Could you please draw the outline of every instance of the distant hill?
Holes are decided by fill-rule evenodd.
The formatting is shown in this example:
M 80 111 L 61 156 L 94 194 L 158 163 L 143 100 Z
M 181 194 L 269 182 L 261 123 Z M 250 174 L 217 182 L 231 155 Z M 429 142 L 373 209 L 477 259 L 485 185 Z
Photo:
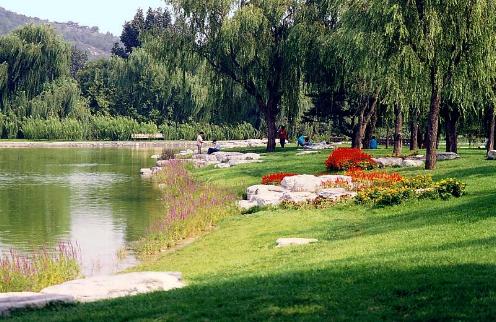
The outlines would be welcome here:
M 62 23 L 49 21 L 30 17 L 12 12 L 0 7 L 0 35 L 6 34 L 23 25 L 32 23 L 35 24 L 48 24 L 55 28 L 63 37 L 67 41 L 73 44 L 79 49 L 87 51 L 91 59 L 102 57 L 109 56 L 114 43 L 119 42 L 119 38 L 109 33 L 100 33 L 98 27 L 91 27 L 81 26 L 77 23 L 73 22 Z

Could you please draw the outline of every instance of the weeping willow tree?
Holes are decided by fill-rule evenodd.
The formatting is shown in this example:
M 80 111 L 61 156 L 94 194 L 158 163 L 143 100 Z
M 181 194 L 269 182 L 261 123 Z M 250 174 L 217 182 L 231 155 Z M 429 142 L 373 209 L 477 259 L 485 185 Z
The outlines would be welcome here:
M 353 2 L 355 7 L 360 7 L 363 13 L 369 17 L 369 28 L 381 33 L 389 55 L 399 55 L 405 52 L 415 58 L 421 68 L 415 68 L 415 74 L 406 76 L 416 79 L 424 79 L 427 85 L 429 98 L 429 111 L 427 121 L 427 144 L 426 169 L 434 169 L 436 162 L 436 154 L 441 101 L 448 99 L 461 107 L 473 104 L 482 87 L 489 90 L 493 73 L 493 64 L 491 60 L 493 56 L 496 9 L 496 4 L 490 0 L 466 0 L 430 1 L 376 0 Z
M 28 25 L 9 34 L 0 38 L 0 78 L 0 87 L 2 95 L 0 102 L 0 110 L 4 111 L 8 101 L 20 95 L 24 95 L 28 100 L 36 96 L 42 92 L 46 83 L 51 82 L 60 77 L 66 76 L 69 74 L 71 47 L 66 43 L 56 34 L 54 30 L 47 26 L 40 26 Z M 11 106 L 11 108 L 16 108 L 16 106 Z
M 298 40 L 298 19 L 304 2 L 295 0 L 243 1 L 234 0 L 216 1 L 171 0 L 166 2 L 175 9 L 176 18 L 185 24 L 181 34 L 185 39 L 183 49 L 188 49 L 205 59 L 217 73 L 234 81 L 253 97 L 265 120 L 268 140 L 267 151 L 275 151 L 276 123 L 277 117 L 281 110 L 283 97 L 290 92 L 299 92 L 301 73 L 301 51 Z M 299 95 L 292 95 L 294 99 Z

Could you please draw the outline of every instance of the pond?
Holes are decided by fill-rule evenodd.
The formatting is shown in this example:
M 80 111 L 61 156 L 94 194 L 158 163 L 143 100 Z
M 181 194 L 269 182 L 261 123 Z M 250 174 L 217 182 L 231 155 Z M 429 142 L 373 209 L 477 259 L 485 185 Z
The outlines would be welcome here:
M 139 168 L 152 166 L 155 161 L 149 157 L 158 151 L 127 149 L 43 149 L 0 149 L 0 252 L 8 251 L 13 248 L 20 251 L 27 252 L 44 247 L 55 247 L 59 242 L 68 241 L 78 245 L 81 251 L 82 269 L 85 276 L 111 273 L 135 264 L 135 259 L 129 252 L 123 251 L 129 243 L 140 238 L 164 210 L 157 190 L 153 188 L 151 181 L 142 179 L 139 174 Z

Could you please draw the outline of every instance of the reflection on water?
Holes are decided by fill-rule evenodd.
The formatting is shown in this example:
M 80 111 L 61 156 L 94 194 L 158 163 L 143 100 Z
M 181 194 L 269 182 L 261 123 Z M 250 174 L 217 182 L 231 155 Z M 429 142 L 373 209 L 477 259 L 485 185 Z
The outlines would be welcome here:
M 80 244 L 84 275 L 101 274 L 119 270 L 134 263 L 134 258 L 129 257 L 119 262 L 117 254 L 128 242 L 136 240 L 143 234 L 152 221 L 160 215 L 162 206 L 157 191 L 152 188 L 151 183 L 139 177 L 139 168 L 151 166 L 154 161 L 148 157 L 156 151 L 145 151 L 126 149 L 0 149 L 0 252 L 12 247 L 27 251 L 46 245 L 52 246 L 63 240 L 70 240 Z

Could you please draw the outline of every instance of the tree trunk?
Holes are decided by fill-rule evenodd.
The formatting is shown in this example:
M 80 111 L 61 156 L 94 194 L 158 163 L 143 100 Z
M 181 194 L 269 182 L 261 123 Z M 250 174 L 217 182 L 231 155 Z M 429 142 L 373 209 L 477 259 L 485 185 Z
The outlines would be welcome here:
M 495 130 L 495 124 L 496 120 L 494 106 L 491 106 L 488 112 L 488 132 L 487 145 L 486 147 L 487 151 L 494 150 L 495 136 L 496 135 Z
M 422 131 L 420 126 L 419 124 L 417 131 L 417 138 L 418 140 L 417 145 L 419 149 L 421 149 L 425 147 L 424 143 L 424 139 Z
M 386 127 L 386 133 L 385 148 L 388 149 L 389 147 L 390 130 L 389 122 L 387 122 Z
M 375 134 L 377 121 L 377 109 L 375 109 L 370 121 L 366 128 L 363 144 L 366 148 L 369 148 L 370 146 L 370 142 L 373 135 Z
M 378 88 L 375 95 L 372 99 L 372 102 L 370 102 L 370 98 L 368 98 L 361 109 L 359 114 L 358 121 L 354 128 L 352 142 L 352 148 L 363 148 L 363 139 L 365 135 L 366 128 L 370 121 L 372 116 L 375 112 L 379 93 L 379 89 Z
M 431 73 L 431 95 L 430 108 L 428 116 L 427 132 L 426 145 L 426 158 L 425 169 L 429 170 L 433 170 L 435 167 L 437 159 L 437 143 L 438 133 L 439 119 L 441 96 L 440 89 L 438 85 L 436 80 L 437 76 L 434 70 Z
M 394 144 L 393 149 L 393 155 L 396 156 L 400 156 L 402 151 L 402 134 L 403 116 L 400 104 L 396 104 L 394 108 L 395 120 Z
M 451 110 L 451 109 L 446 112 L 445 117 L 446 144 L 446 152 L 453 152 L 457 153 L 457 135 L 458 123 L 460 116 L 458 110 Z
M 418 141 L 419 126 L 418 121 L 418 112 L 415 108 L 411 108 L 410 111 L 410 151 L 414 151 L 418 150 L 419 146 Z
M 266 112 L 264 113 L 265 117 L 266 127 L 267 125 L 267 138 L 268 140 L 267 145 L 267 149 L 266 147 L 267 152 L 274 152 L 276 147 L 276 137 L 277 133 L 276 122 L 276 116 L 270 108 L 267 108 Z

